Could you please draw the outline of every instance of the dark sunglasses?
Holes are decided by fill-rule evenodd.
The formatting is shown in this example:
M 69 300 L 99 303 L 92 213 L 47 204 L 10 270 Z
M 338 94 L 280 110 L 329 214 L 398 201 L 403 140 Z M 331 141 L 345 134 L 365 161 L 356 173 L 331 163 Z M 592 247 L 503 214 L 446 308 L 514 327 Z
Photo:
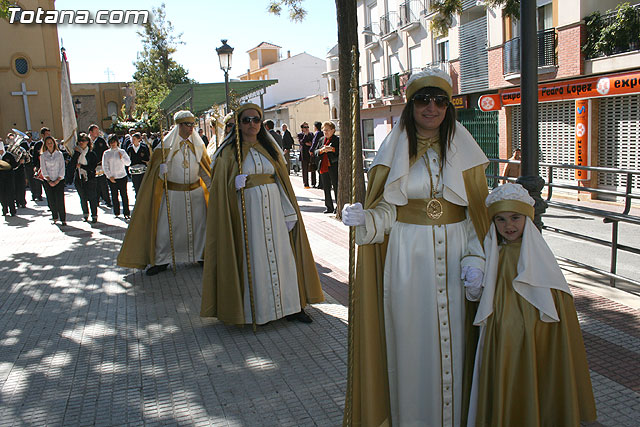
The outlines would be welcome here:
M 412 99 L 415 105 L 419 107 L 425 107 L 429 105 L 433 101 L 437 107 L 443 108 L 448 106 L 449 102 L 449 98 L 445 95 L 415 94 Z
M 309 126 L 302 126 L 300 127 L 304 129 L 305 128 L 309 128 Z
M 261 122 L 261 118 L 256 116 L 246 116 L 241 119 L 241 122 L 244 124 L 248 124 L 252 122 L 255 124 L 259 124 Z
M 180 124 L 190 127 L 194 127 L 195 124 L 193 124 L 195 123 L 185 122 Z

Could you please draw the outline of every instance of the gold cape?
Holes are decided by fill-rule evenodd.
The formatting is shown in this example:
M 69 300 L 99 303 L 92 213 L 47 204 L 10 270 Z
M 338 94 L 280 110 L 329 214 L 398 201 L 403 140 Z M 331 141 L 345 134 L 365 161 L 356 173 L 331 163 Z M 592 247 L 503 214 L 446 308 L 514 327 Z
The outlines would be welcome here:
M 351 394 L 346 396 L 345 417 L 342 425 L 361 426 L 391 426 L 384 318 L 383 288 L 384 265 L 388 240 L 386 236 L 383 243 L 358 246 L 355 283 L 354 287 L 353 326 L 352 373 Z M 478 165 L 462 172 L 469 205 L 468 212 L 481 243 L 489 227 L 489 220 L 484 202 L 488 193 L 484 169 L 486 165 Z M 390 168 L 379 164 L 369 171 L 369 182 L 365 199 L 364 209 L 374 208 L 382 199 L 385 184 Z M 474 349 L 477 341 L 477 329 L 472 325 L 477 304 L 466 301 L 465 331 L 466 339 L 465 349 Z M 473 350 L 465 352 L 464 373 L 464 390 L 470 390 L 474 357 Z M 468 404 L 468 393 L 465 392 L 463 402 L 465 409 Z M 347 405 L 351 408 L 351 419 L 347 419 Z M 466 423 L 466 409 L 463 414 Z
M 238 174 L 237 151 L 235 144 L 228 144 L 219 150 L 214 164 L 210 200 L 207 217 L 207 233 L 205 246 L 201 309 L 200 317 L 216 317 L 225 323 L 241 325 L 245 324 L 243 270 L 245 261 L 243 252 L 244 238 L 242 227 L 241 212 L 238 207 L 238 196 L 235 187 L 235 178 Z M 301 308 L 308 303 L 316 303 L 325 301 L 319 278 L 304 226 L 303 219 L 292 188 L 284 159 L 280 153 L 276 162 L 260 144 L 251 146 L 272 162 L 277 176 L 298 216 L 297 223 L 289 233 L 290 241 L 296 265 Z M 243 144 L 243 160 L 248 153 L 247 147 Z M 281 153 L 280 149 L 270 140 L 276 152 Z
M 117 264 L 123 267 L 143 269 L 148 265 L 155 265 L 155 248 L 158 216 L 164 191 L 164 180 L 159 178 L 159 168 L 163 160 L 163 149 L 165 160 L 169 154 L 169 148 L 158 148 L 153 151 L 151 159 L 137 195 L 136 201 L 130 222 L 124 238 L 122 246 L 117 258 Z M 198 165 L 210 176 L 211 174 L 210 159 L 205 150 Z M 208 192 L 205 184 L 200 177 L 200 186 L 204 189 L 205 203 L 208 199 Z
M 551 289 L 560 322 L 544 322 L 540 320 L 539 310 L 515 291 L 512 284 L 518 274 L 517 267 L 520 256 L 521 241 L 504 244 L 500 250 L 493 313 L 487 318 L 478 386 L 478 400 L 476 426 L 518 426 L 527 427 L 550 426 L 579 426 L 581 421 L 589 422 L 596 420 L 596 411 L 584 345 L 575 309 L 571 295 L 556 289 Z

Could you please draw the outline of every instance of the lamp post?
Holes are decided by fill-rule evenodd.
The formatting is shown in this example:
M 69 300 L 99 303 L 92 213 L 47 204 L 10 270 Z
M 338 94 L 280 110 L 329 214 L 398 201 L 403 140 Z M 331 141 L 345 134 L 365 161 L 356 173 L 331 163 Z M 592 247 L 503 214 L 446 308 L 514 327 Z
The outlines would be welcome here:
M 82 104 L 79 98 L 77 98 L 75 102 L 76 112 L 80 113 L 82 106 Z
M 225 77 L 225 89 L 226 97 L 225 114 L 229 113 L 229 90 L 228 73 L 231 67 L 232 60 L 233 48 L 228 45 L 226 39 L 222 39 L 222 46 L 216 49 L 219 59 L 221 69 L 224 73 Z

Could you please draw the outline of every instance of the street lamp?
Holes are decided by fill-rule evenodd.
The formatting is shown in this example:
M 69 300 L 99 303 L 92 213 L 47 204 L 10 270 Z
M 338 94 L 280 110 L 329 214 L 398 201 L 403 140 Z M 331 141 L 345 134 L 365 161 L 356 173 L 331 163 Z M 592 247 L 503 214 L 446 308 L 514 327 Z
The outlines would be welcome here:
M 226 39 L 222 39 L 222 46 L 216 49 L 219 59 L 221 69 L 224 73 L 225 77 L 225 87 L 226 99 L 225 114 L 229 113 L 229 92 L 228 73 L 231 68 L 233 48 L 228 45 Z
M 76 112 L 80 113 L 82 106 L 82 104 L 79 98 L 77 98 L 75 102 Z

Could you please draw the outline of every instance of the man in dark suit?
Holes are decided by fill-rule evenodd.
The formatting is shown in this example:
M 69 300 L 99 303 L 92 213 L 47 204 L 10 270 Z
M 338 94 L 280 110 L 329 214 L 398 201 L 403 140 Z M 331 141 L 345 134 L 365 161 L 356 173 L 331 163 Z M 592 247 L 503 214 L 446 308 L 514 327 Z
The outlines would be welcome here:
M 322 145 L 324 134 L 322 130 L 322 123 L 318 121 L 314 122 L 314 128 L 315 128 L 313 140 L 311 150 L 310 150 L 313 155 L 312 160 L 314 163 L 314 167 L 317 162 L 314 152 Z M 318 179 L 318 185 L 314 188 L 322 188 L 322 183 Z
M 282 136 L 275 132 L 274 127 L 274 122 L 271 120 L 266 120 L 264 123 L 265 127 L 269 133 L 274 139 L 280 148 L 283 148 L 283 141 Z
M 316 175 L 315 170 L 311 170 L 310 166 L 311 156 L 311 149 L 313 141 L 313 134 L 309 132 L 309 126 L 307 122 L 304 122 L 301 126 L 301 131 L 298 135 L 298 139 L 300 147 L 300 160 L 302 163 L 302 174 L 304 186 L 305 188 L 309 188 L 309 171 L 311 174 L 311 185 L 315 187 L 316 185 Z
M 99 160 L 98 165 L 96 168 L 96 173 L 98 197 L 98 201 L 102 198 L 108 207 L 112 206 L 107 184 L 107 180 L 102 167 L 102 160 L 103 154 L 108 148 L 106 141 L 101 137 L 99 135 L 100 131 L 97 125 L 93 124 L 87 129 L 92 142 L 93 150 L 96 154 Z
M 293 148 L 294 142 L 293 138 L 286 124 L 282 124 L 282 146 L 287 164 L 288 170 L 290 174 L 291 169 L 290 152 Z

